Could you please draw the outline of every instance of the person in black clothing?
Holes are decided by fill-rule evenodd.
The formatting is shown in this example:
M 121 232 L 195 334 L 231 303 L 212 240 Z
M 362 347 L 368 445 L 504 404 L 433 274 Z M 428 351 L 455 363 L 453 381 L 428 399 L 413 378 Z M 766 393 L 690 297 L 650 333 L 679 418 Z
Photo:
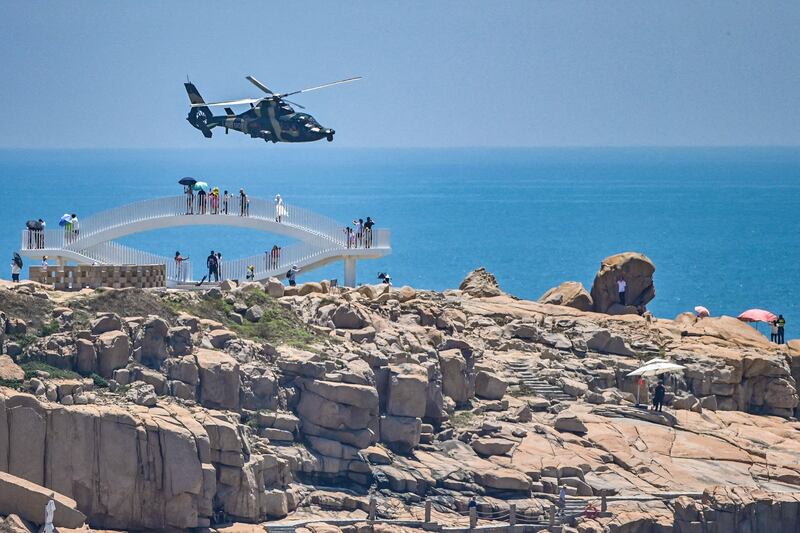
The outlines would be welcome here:
M 371 218 L 372 217 L 367 216 L 366 220 L 364 223 L 364 233 L 365 247 L 369 249 L 372 245 L 372 229 L 375 223 Z
M 212 250 L 207 258 L 207 262 L 208 274 L 203 276 L 203 278 L 195 285 L 200 286 L 207 278 L 210 282 L 213 274 L 215 281 L 219 282 L 218 273 L 218 260 L 217 256 L 213 250 Z
M 777 326 L 777 344 L 784 344 L 785 342 L 784 332 L 785 328 L 785 320 L 782 314 L 780 314 L 776 322 Z
M 206 214 L 206 194 L 205 190 L 201 188 L 198 192 L 197 196 L 198 200 L 198 214 Z
M 665 395 L 665 388 L 663 384 L 663 381 L 659 381 L 658 385 L 656 386 L 653 398 L 653 411 L 662 411 L 663 403 Z

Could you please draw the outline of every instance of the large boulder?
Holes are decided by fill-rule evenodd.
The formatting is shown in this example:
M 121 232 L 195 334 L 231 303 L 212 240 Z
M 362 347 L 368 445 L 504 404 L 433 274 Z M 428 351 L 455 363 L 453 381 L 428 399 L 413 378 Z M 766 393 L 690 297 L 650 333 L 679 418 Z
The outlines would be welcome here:
M 12 358 L 7 355 L 0 355 L 0 380 L 9 381 L 21 381 L 25 379 L 25 371 L 13 361 Z
M 591 290 L 591 295 L 595 312 L 608 313 L 614 305 L 623 310 L 627 307 L 635 307 L 649 303 L 655 296 L 655 289 L 653 281 L 653 276 L 655 269 L 653 262 L 643 254 L 634 252 L 626 252 L 607 257 L 601 263 L 600 269 L 596 275 Z M 625 306 L 620 305 L 617 281 L 620 276 L 626 281 Z
M 364 327 L 365 323 L 364 319 L 356 308 L 344 304 L 335 309 L 331 316 L 334 326 L 341 329 L 360 329 Z
M 388 386 L 388 397 L 386 409 L 389 414 L 398 416 L 415 417 L 423 417 L 426 411 L 428 380 L 428 371 L 420 365 L 412 364 L 404 364 L 390 367 L 390 376 Z
M 567 281 L 549 290 L 538 299 L 540 303 L 566 306 L 585 311 L 592 311 L 594 307 L 592 297 L 581 282 Z
M 130 352 L 130 341 L 127 335 L 121 331 L 113 330 L 101 334 L 97 339 L 95 343 L 95 348 L 97 356 L 97 372 L 102 376 L 106 378 L 111 378 L 114 370 L 125 367 L 127 365 Z
M 500 400 L 505 394 L 508 385 L 503 379 L 492 373 L 484 371 L 479 371 L 475 378 L 475 394 L 479 397 L 490 400 Z
M 469 384 L 466 361 L 460 350 L 456 349 L 441 351 L 439 354 L 439 360 L 442 376 L 443 394 L 449 397 L 458 404 L 468 401 L 470 396 Z
M 192 333 L 189 327 L 185 326 L 177 326 L 169 329 L 168 334 L 168 342 L 170 350 L 172 356 L 176 356 L 187 355 L 191 353 L 193 344 L 192 337 Z
M 4 472 L 0 472 L 0 512 L 4 515 L 16 514 L 23 519 L 42 526 L 44 522 L 44 509 L 50 499 L 54 500 L 56 506 L 53 518 L 53 524 L 59 528 L 80 528 L 87 517 L 77 509 L 77 503 L 72 499 L 50 489 Z
M 121 331 L 123 326 L 122 319 L 117 314 L 111 313 L 101 313 L 91 322 L 90 327 L 92 335 L 99 335 L 111 331 Z
M 137 339 L 138 348 L 138 359 L 144 364 L 153 368 L 158 368 L 164 360 L 168 357 L 167 342 L 167 338 L 169 331 L 169 326 L 167 322 L 157 316 L 150 316 L 144 323 Z
M 468 274 L 460 284 L 459 289 L 465 293 L 471 296 L 480 298 L 487 297 L 499 296 L 503 294 L 494 275 L 487 271 L 483 266 Z
M 240 387 L 239 370 L 239 363 L 231 356 L 223 352 L 201 348 L 196 352 L 195 357 L 199 371 L 199 400 L 202 405 L 211 408 L 236 410 L 239 406 Z
M 388 445 L 390 449 L 399 453 L 408 453 L 419 444 L 421 429 L 421 422 L 420 418 L 395 416 L 382 416 L 380 420 L 380 437 L 382 442 Z
M 88 375 L 96 371 L 96 355 L 94 343 L 87 339 L 80 339 L 80 338 L 76 340 L 76 352 L 75 361 L 76 371 L 84 375 Z
M 279 279 L 274 277 L 270 277 L 265 283 L 266 292 L 273 298 L 279 298 L 284 296 L 284 286 Z

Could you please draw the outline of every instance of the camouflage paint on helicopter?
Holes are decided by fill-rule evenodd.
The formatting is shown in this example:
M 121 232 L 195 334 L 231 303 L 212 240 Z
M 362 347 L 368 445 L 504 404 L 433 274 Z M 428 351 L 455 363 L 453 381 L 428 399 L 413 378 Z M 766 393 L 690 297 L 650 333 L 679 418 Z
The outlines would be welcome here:
M 251 76 L 246 78 L 268 95 L 260 98 L 250 98 L 224 102 L 206 103 L 192 83 L 188 82 L 184 84 L 191 103 L 191 107 L 187 119 L 192 126 L 201 131 L 206 138 L 211 138 L 213 127 L 224 127 L 227 134 L 229 130 L 241 131 L 255 138 L 262 138 L 266 141 L 279 142 L 309 142 L 326 138 L 330 142 L 336 132 L 332 129 L 323 127 L 309 114 L 295 112 L 290 103 L 304 110 L 304 107 L 284 99 L 284 97 L 361 79 L 361 77 L 351 78 L 288 93 L 275 93 Z M 230 106 L 250 104 L 250 109 L 237 115 Z M 214 116 L 210 108 L 214 106 L 225 106 L 225 115 Z

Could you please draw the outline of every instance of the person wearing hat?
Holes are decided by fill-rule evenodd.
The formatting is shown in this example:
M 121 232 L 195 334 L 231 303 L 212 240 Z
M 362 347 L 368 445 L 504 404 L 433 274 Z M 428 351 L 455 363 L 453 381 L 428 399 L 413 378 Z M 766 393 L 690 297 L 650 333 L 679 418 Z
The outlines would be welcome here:
M 286 275 L 289 285 L 290 286 L 296 286 L 296 273 L 300 271 L 300 269 L 295 265 L 293 265 Z

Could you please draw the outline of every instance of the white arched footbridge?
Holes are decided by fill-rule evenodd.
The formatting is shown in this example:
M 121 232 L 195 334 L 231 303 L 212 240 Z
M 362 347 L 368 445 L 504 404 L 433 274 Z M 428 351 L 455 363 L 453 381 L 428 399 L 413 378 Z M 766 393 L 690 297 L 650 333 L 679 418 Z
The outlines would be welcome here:
M 249 265 L 254 267 L 254 280 L 261 280 L 272 276 L 282 277 L 293 264 L 306 271 L 340 260 L 344 261 L 344 285 L 355 286 L 357 260 L 383 257 L 391 253 L 389 229 L 375 228 L 359 237 L 345 234 L 345 226 L 329 218 L 295 206 L 283 204 L 278 209 L 272 201 L 254 198 L 248 200 L 244 206 L 238 194 L 225 202 L 221 198 L 216 207 L 207 199 L 204 205 L 199 205 L 197 198 L 190 200 L 185 196 L 166 197 L 137 202 L 98 213 L 80 221 L 77 230 L 62 228 L 37 230 L 23 230 L 21 254 L 33 259 L 49 256 L 61 263 L 124 265 L 137 264 L 166 264 L 168 284 L 173 285 L 192 281 L 191 265 L 186 261 L 179 265 L 173 258 L 153 254 L 116 243 L 115 239 L 142 232 L 181 226 L 213 225 L 248 228 L 295 238 L 300 242 L 283 247 L 277 257 L 263 253 L 235 260 L 223 260 L 220 272 L 225 279 L 246 279 Z

